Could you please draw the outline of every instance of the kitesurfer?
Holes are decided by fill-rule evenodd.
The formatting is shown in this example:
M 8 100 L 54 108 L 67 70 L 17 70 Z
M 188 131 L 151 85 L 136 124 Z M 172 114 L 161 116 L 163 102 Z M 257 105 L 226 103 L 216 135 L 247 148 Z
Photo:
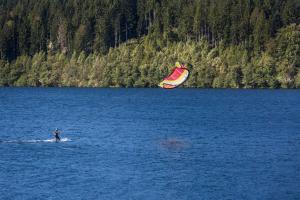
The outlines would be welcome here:
M 59 142 L 61 140 L 59 136 L 60 133 L 61 135 L 61 133 L 58 129 L 57 127 L 53 133 L 55 138 L 56 143 L 57 142 Z

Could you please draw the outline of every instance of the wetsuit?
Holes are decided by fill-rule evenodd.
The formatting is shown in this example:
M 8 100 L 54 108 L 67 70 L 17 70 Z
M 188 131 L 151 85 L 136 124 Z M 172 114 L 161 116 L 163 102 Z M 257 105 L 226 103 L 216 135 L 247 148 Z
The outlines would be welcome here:
M 56 131 L 54 132 L 56 141 L 60 141 L 59 133 L 60 132 Z

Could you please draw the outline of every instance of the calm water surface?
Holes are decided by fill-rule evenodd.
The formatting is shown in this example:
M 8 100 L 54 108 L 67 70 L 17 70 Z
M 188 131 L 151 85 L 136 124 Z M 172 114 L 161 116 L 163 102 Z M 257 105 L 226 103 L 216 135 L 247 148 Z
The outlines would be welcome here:
M 98 199 L 175 200 L 221 200 L 251 200 L 255 199 L 286 200 L 300 200 L 300 90 L 212 90 L 182 89 L 172 90 L 150 89 L 94 89 L 56 88 L 41 89 L 27 88 L 0 88 L 0 199 L 11 200 L 54 199 Z M 51 131 L 57 127 L 63 131 L 64 142 L 56 143 L 51 140 Z

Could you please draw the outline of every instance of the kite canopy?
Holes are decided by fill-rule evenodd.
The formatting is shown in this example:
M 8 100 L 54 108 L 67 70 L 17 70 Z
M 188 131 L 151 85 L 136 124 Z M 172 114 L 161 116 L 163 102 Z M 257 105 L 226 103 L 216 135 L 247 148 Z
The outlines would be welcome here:
M 159 85 L 161 88 L 168 89 L 172 89 L 177 87 L 184 83 L 187 79 L 189 74 L 189 72 L 185 65 L 182 65 L 177 62 L 176 61 L 176 66 L 173 70 L 171 74 L 162 81 Z

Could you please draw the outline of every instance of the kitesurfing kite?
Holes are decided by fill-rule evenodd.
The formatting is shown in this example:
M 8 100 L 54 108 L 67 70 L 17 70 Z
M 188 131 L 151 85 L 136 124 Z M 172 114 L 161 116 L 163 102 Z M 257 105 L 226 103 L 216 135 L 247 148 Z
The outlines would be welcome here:
M 186 66 L 181 64 L 178 62 L 176 62 L 175 66 L 176 66 L 173 70 L 171 74 L 167 77 L 159 84 L 160 87 L 166 89 L 172 89 L 177 87 L 184 83 L 187 79 L 189 75 L 189 71 L 186 67 Z

